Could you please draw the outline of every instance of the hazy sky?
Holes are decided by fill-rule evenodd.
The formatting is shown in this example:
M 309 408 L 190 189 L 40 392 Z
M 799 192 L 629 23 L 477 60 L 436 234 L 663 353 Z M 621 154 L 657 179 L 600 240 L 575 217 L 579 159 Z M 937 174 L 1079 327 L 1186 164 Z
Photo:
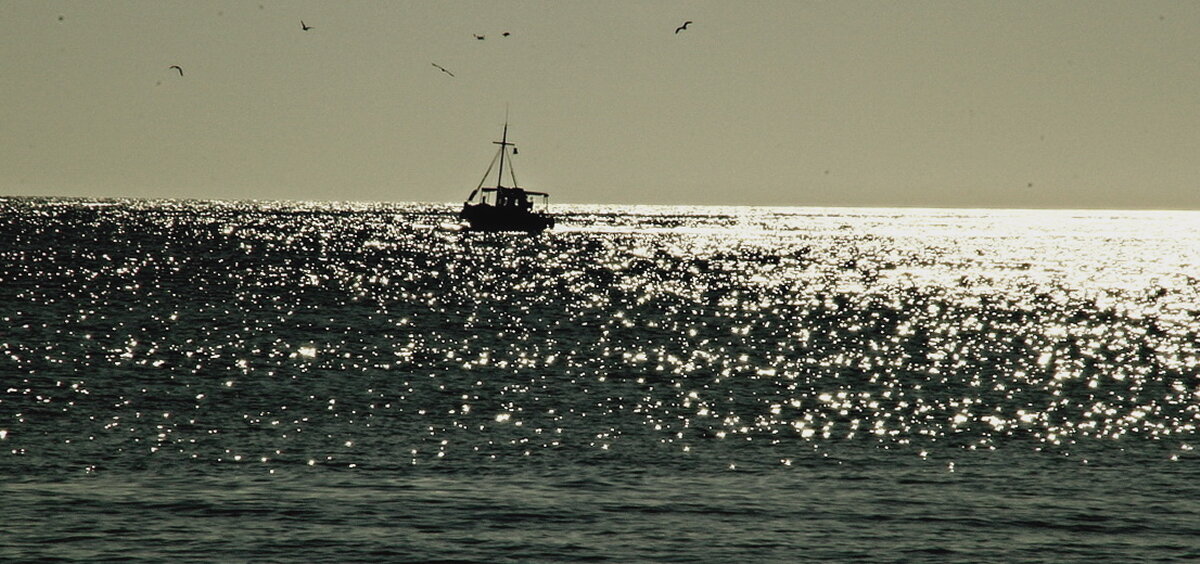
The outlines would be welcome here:
M 1200 209 L 1200 2 L 1024 1 L 543 2 L 117 1 L 0 0 L 0 195 L 403 201 L 462 201 L 484 173 L 509 108 L 518 179 L 525 187 L 552 192 L 552 202 L 971 207 L 1163 208 Z M 673 33 L 684 20 L 694 21 L 687 31 Z

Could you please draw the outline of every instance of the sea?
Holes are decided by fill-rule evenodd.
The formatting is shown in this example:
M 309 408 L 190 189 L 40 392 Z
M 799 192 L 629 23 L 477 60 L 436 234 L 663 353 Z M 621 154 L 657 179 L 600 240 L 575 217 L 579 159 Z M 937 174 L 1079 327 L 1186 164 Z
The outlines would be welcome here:
M 539 235 L 470 233 L 457 228 L 455 204 L 427 204 L 0 198 L 0 562 L 1196 562 L 1200 556 L 1200 217 L 1198 212 L 555 205 L 558 226 Z

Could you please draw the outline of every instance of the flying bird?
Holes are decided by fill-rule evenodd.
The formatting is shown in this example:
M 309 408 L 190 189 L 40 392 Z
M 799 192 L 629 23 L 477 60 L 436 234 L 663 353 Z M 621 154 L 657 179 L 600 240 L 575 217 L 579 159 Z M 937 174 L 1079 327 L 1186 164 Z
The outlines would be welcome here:
M 685 21 L 682 25 L 675 29 L 675 34 L 678 34 L 679 32 L 687 29 L 687 26 L 693 22 L 689 20 L 690 21 Z
M 313 27 L 309 26 L 307 26 L 301 19 L 300 24 L 301 22 L 301 28 L 303 31 L 307 31 L 314 28 Z
M 476 39 L 481 41 L 486 39 L 484 35 L 481 35 L 473 34 L 475 38 Z
M 502 35 L 504 37 L 508 37 L 511 35 L 510 32 L 503 32 Z
M 445 68 L 435 63 L 431 63 L 431 65 L 452 77 L 456 76 L 451 72 Z
M 173 65 L 167 68 L 170 70 L 171 69 L 177 70 L 181 78 L 184 74 L 183 70 L 180 66 L 176 65 Z

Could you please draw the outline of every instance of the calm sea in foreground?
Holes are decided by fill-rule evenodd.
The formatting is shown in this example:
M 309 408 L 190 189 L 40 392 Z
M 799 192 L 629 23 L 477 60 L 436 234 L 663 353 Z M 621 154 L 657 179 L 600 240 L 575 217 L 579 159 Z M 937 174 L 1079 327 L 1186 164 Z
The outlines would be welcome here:
M 175 201 L 0 200 L 0 561 L 592 561 L 1147 562 L 1200 560 L 1200 213 L 1126 212 L 558 206 L 559 228 L 539 236 L 461 233 L 447 228 L 456 206 Z

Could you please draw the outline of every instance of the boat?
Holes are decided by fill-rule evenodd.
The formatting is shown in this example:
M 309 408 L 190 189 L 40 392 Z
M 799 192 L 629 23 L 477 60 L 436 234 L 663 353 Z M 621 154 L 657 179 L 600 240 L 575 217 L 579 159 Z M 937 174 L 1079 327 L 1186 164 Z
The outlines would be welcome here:
M 511 159 L 518 151 L 515 144 L 507 141 L 508 124 L 506 120 L 501 141 L 493 142 L 500 147 L 480 182 L 467 198 L 459 215 L 460 219 L 466 222 L 470 231 L 494 232 L 508 231 L 538 233 L 554 226 L 555 221 L 548 211 L 549 193 L 526 190 L 518 186 Z M 495 187 L 483 186 L 498 162 L 499 166 Z M 506 162 L 512 186 L 503 186 Z

